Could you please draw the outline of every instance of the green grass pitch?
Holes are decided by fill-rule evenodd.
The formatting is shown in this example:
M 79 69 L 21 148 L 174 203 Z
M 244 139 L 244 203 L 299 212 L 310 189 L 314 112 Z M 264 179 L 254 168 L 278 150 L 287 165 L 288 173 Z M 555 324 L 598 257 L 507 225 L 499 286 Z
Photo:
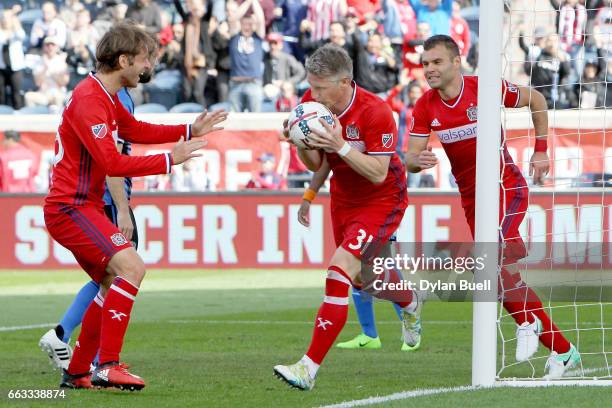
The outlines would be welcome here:
M 48 328 L 15 329 L 15 326 L 40 325 L 57 321 L 87 277 L 81 272 L 0 272 L 0 406 L 151 407 L 314 407 L 413 390 L 470 385 L 471 375 L 471 304 L 431 302 L 426 305 L 423 315 L 424 336 L 421 350 L 414 353 L 400 353 L 400 327 L 392 307 L 384 302 L 377 302 L 376 311 L 383 350 L 352 351 L 332 349 L 319 373 L 315 389 L 308 393 L 288 388 L 271 374 L 273 365 L 294 363 L 306 351 L 312 330 L 312 322 L 322 298 L 323 275 L 321 271 L 259 271 L 255 270 L 195 271 L 151 271 L 146 278 L 134 309 L 122 356 L 148 384 L 143 391 L 134 393 L 106 390 L 82 390 L 68 392 L 64 401 L 29 401 L 7 400 L 8 391 L 22 389 L 52 389 L 58 386 L 59 373 L 52 370 L 45 355 L 37 348 L 38 339 Z M 555 387 L 544 389 L 501 389 L 455 392 L 386 402 L 377 406 L 410 407 L 466 406 L 495 406 L 516 408 L 517 404 L 564 407 L 589 406 L 608 406 L 610 391 L 607 387 Z M 601 352 L 601 330 L 581 332 L 580 344 L 583 352 Z M 580 320 L 597 328 L 602 312 L 599 307 L 583 307 Z M 573 307 L 556 311 L 555 318 L 563 328 L 574 328 Z M 338 340 L 346 340 L 359 332 L 355 314 L 351 306 L 348 323 Z M 528 377 L 533 370 L 526 362 L 508 369 L 508 375 Z M 585 368 L 606 367 L 603 355 L 585 355 Z M 509 341 L 505 347 L 508 360 L 513 361 L 514 343 Z M 542 375 L 545 358 L 535 361 L 536 375 Z M 509 323 L 503 325 L 504 336 L 513 337 L 514 327 Z M 541 347 L 538 356 L 544 357 L 548 354 Z

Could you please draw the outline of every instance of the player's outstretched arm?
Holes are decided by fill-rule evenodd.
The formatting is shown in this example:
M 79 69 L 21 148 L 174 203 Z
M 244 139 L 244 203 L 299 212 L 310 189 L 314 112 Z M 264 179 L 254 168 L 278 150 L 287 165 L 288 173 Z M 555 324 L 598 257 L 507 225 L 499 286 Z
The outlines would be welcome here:
M 429 137 L 422 137 L 412 136 L 409 140 L 408 150 L 405 157 L 407 170 L 412 173 L 417 173 L 425 169 L 433 168 L 438 162 L 436 155 L 431 151 L 431 147 L 428 146 Z
M 547 152 L 548 114 L 547 110 L 548 108 L 547 103 L 543 95 L 537 90 L 527 87 L 519 87 L 519 100 L 516 108 L 527 107 L 530 109 L 536 137 L 534 152 L 530 160 L 530 176 L 533 176 L 534 184 L 541 185 L 545 176 L 549 173 L 550 167 L 550 161 Z

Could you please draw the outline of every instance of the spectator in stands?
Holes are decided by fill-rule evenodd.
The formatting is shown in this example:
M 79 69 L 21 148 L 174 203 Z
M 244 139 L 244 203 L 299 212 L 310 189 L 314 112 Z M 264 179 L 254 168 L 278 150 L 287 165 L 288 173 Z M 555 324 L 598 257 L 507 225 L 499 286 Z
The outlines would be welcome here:
M 525 28 L 522 23 L 519 27 L 519 45 L 525 55 L 524 58 L 524 72 L 528 75 L 530 75 L 530 70 L 533 64 L 539 57 L 544 47 L 546 36 L 546 29 L 543 27 L 536 27 L 532 37 L 525 34 Z M 526 39 L 530 41 L 530 45 L 527 46 Z
M 471 35 L 469 26 L 466 20 L 461 15 L 461 7 L 457 1 L 453 1 L 452 8 L 452 16 L 450 22 L 450 35 L 459 47 L 462 62 L 465 64 L 466 60 L 471 44 Z
M 601 8 L 597 14 L 593 31 L 595 37 L 599 39 L 600 43 L 600 47 L 607 51 L 608 56 L 612 55 L 612 3 L 607 3 L 608 5 Z
M 431 32 L 429 24 L 425 22 L 420 22 L 417 26 L 417 36 L 413 40 L 405 42 L 403 52 L 403 67 L 408 70 L 408 77 L 411 79 L 416 79 L 425 82 L 421 60 L 421 56 L 424 50 L 423 45 L 425 41 L 431 36 Z
M 280 174 L 276 170 L 275 156 L 271 153 L 265 153 L 258 158 L 260 165 L 260 170 L 253 175 L 251 179 L 244 188 L 251 189 L 274 190 L 280 190 L 283 186 L 284 181 Z
M 67 38 L 67 28 L 65 23 L 58 17 L 55 2 L 47 1 L 42 4 L 42 11 L 43 15 L 41 19 L 37 19 L 32 26 L 30 37 L 30 48 L 39 54 L 42 50 L 44 39 L 50 36 L 54 37 L 55 41 L 59 47 L 61 49 L 65 47 Z
M 296 94 L 296 90 L 294 86 L 291 82 L 283 82 L 281 85 L 280 94 L 276 101 L 275 106 L 277 112 L 290 112 L 298 103 L 298 99 Z
M 6 104 L 11 106 L 16 109 L 23 107 L 24 101 L 21 91 L 23 76 L 23 71 L 25 67 L 25 58 L 23 48 L 23 44 L 26 38 L 26 34 L 23 29 L 17 16 L 13 10 L 9 9 L 0 11 L 0 104 Z M 6 93 L 6 87 L 8 86 L 10 90 L 11 99 L 9 103 Z
M 90 13 L 87 9 L 83 9 L 77 12 L 75 26 L 74 30 L 69 32 L 66 49 L 67 57 L 67 64 L 71 67 L 70 76 L 70 88 L 74 87 L 81 80 L 91 71 L 95 69 L 95 48 L 97 43 L 100 38 L 97 31 L 91 23 Z
M 608 60 L 606 67 L 605 75 L 602 75 L 603 80 L 598 84 L 598 99 L 597 106 L 602 107 L 608 108 L 612 108 L 612 61 Z
M 66 54 L 60 51 L 59 43 L 53 36 L 47 36 L 43 42 L 43 54 L 36 61 L 33 65 L 32 70 L 36 86 L 38 87 L 37 91 L 30 91 L 25 94 L 25 100 L 26 106 L 36 106 L 38 105 L 49 106 L 52 111 L 59 112 L 63 104 L 67 94 L 67 86 L 70 79 L 68 66 L 66 62 Z
M 189 160 L 189 164 L 186 166 L 181 166 L 180 171 L 174 171 L 170 176 L 170 182 L 172 191 L 189 192 L 214 191 L 215 189 L 214 185 L 205 172 L 198 168 L 198 163 L 202 163 L 195 160 Z
M 383 37 L 379 34 L 375 32 L 369 36 L 364 56 L 368 62 L 361 65 L 360 72 L 362 78 L 365 79 L 365 83 L 359 84 L 371 92 L 379 94 L 384 94 L 392 88 L 397 82 L 398 67 L 388 39 L 383 45 Z
M 440 34 L 449 35 L 450 31 L 450 22 L 452 14 L 452 0 L 409 0 L 416 13 L 418 22 L 428 22 L 431 31 L 431 35 L 438 35 Z
M 131 19 L 141 24 L 148 33 L 152 34 L 156 34 L 160 32 L 162 28 L 161 19 L 161 12 L 158 5 L 151 0 L 135 0 L 128 8 L 126 14 L 126 18 Z
M 4 132 L 3 151 L 0 151 L 0 191 L 4 193 L 31 193 L 36 192 L 35 185 L 35 179 L 38 173 L 39 165 L 38 157 L 25 146 L 21 142 L 21 137 L 18 131 L 8 130 Z
M 104 35 L 112 26 L 124 20 L 127 12 L 127 6 L 120 0 L 104 0 L 104 10 L 99 14 L 96 17 L 93 24 L 100 36 Z
M 229 26 L 227 21 L 221 21 L 213 32 L 211 37 L 212 45 L 216 55 L 216 62 L 211 74 L 214 78 L 215 84 L 214 89 L 216 90 L 217 98 L 217 102 L 225 102 L 228 100 L 229 90 L 229 82 L 231 63 L 229 51 L 229 41 L 230 37 L 229 30 Z
M 302 23 L 302 31 L 309 31 L 310 40 L 314 42 L 326 40 L 330 37 L 330 30 L 332 22 L 339 21 L 345 17 L 348 8 L 346 0 L 309 0 L 306 19 Z
M 570 73 L 570 66 L 567 55 L 559 46 L 558 37 L 555 33 L 547 37 L 544 43 L 544 47 L 540 55 L 533 64 L 529 63 L 527 72 L 531 74 L 531 86 L 537 88 L 544 96 L 550 109 L 559 108 L 563 108 L 566 103 L 565 98 L 565 92 L 561 89 Z
M 263 73 L 262 67 L 263 55 L 263 40 L 265 36 L 264 15 L 258 0 L 247 0 L 242 4 L 250 4 L 252 11 L 252 15 L 244 15 L 240 20 L 240 30 L 232 33 L 230 25 L 230 33 L 229 50 L 231 66 L 230 70 L 229 99 L 234 111 L 239 112 L 246 110 L 250 112 L 260 112 L 262 103 L 263 95 L 262 77 Z
M 286 47 L 290 53 L 296 57 L 299 61 L 304 62 L 304 52 L 299 44 L 300 30 L 300 26 L 302 21 L 306 20 L 308 2 L 305 0 L 277 0 L 277 7 L 276 11 L 278 31 L 281 31 Z
M 569 97 L 570 107 L 573 108 L 579 107 L 585 109 L 590 109 L 595 108 L 598 104 L 598 99 L 599 83 L 605 80 L 606 66 L 605 59 L 601 58 L 601 62 L 593 60 L 587 61 L 584 67 L 582 77 L 578 83 L 572 84 Z
M 175 0 L 174 4 L 184 21 L 184 34 L 183 49 L 184 53 L 183 92 L 183 101 L 194 101 L 202 106 L 206 106 L 206 102 L 204 93 L 208 76 L 208 69 L 214 68 L 214 61 L 216 57 L 212 46 L 210 21 L 212 16 L 212 6 L 204 0 L 191 0 L 187 3 L 188 13 L 183 10 L 179 1 Z
M 266 37 L 271 50 L 264 55 L 264 75 L 263 73 L 264 93 L 268 99 L 274 99 L 280 95 L 282 86 L 286 82 L 290 83 L 293 88 L 305 78 L 305 67 L 293 56 L 283 51 L 283 37 L 278 33 L 271 33 Z
M 155 68 L 155 74 L 150 83 L 142 85 L 145 95 L 145 100 L 149 100 L 151 94 L 155 92 L 171 93 L 177 95 L 183 81 L 184 59 L 181 43 L 183 42 L 184 34 L 184 27 L 182 23 L 177 23 L 172 26 L 172 35 L 168 37 L 160 38 L 160 45 L 158 57 L 158 62 Z

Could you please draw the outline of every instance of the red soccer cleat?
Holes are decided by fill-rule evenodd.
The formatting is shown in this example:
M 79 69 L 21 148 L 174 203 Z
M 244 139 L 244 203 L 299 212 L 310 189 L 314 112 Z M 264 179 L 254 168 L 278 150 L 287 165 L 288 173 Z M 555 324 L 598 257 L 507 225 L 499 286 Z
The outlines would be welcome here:
M 105 388 L 114 387 L 123 390 L 128 390 L 132 391 L 144 388 L 145 384 L 144 380 L 140 377 L 129 372 L 125 363 L 109 362 L 97 367 L 94 371 L 91 378 L 91 383 L 93 386 L 97 386 Z
M 89 373 L 77 374 L 73 375 L 69 374 L 66 370 L 63 370 L 62 380 L 60 384 L 60 388 L 81 389 L 86 389 L 93 388 L 91 380 L 93 374 Z

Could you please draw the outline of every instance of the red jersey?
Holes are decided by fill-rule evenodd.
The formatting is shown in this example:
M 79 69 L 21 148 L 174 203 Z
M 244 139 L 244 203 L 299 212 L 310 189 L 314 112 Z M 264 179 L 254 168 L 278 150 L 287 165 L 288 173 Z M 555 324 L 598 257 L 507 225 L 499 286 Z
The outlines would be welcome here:
M 431 132 L 437 135 L 450 161 L 453 175 L 456 179 L 464 204 L 475 199 L 476 138 L 478 134 L 477 125 L 477 104 L 478 78 L 474 76 L 464 76 L 461 92 L 455 100 L 445 101 L 441 98 L 437 90 L 433 89 L 426 92 L 417 102 L 413 111 L 413 116 L 410 133 L 411 137 L 429 137 Z M 510 187 L 527 186 L 519 168 L 514 163 L 504 145 L 503 156 L 503 176 L 504 186 Z M 517 86 L 502 80 L 502 94 L 504 106 L 513 108 L 517 106 L 519 101 L 519 90 Z
M 121 134 L 122 139 L 130 142 L 151 144 L 177 141 L 182 136 L 189 139 L 189 125 L 164 126 L 137 121 L 123 106 L 116 95 L 111 96 L 95 76 L 91 74 L 75 88 L 71 98 L 65 108 L 56 136 L 54 165 L 49 194 L 46 199 L 46 203 L 59 203 L 75 205 L 92 205 L 102 207 L 105 177 L 132 177 L 170 173 L 173 162 L 169 153 L 138 157 L 119 154 L 116 148 L 117 134 Z
M 397 135 L 397 130 L 391 109 L 382 99 L 354 84 L 352 99 L 348 107 L 338 117 L 343 129 L 343 137 L 354 149 L 369 155 L 380 155 L 391 156 L 387 176 L 384 182 L 379 185 L 374 184 L 356 172 L 336 153 L 325 153 L 333 174 L 331 181 L 331 196 L 337 203 L 378 205 L 382 204 L 397 205 L 407 205 L 405 168 L 396 153 Z M 313 101 L 310 89 L 303 95 L 302 102 Z
M 0 191 L 7 193 L 30 193 L 35 192 L 35 185 L 34 181 L 39 169 L 39 162 L 37 157 L 34 153 L 21 144 L 17 144 L 0 152 Z

